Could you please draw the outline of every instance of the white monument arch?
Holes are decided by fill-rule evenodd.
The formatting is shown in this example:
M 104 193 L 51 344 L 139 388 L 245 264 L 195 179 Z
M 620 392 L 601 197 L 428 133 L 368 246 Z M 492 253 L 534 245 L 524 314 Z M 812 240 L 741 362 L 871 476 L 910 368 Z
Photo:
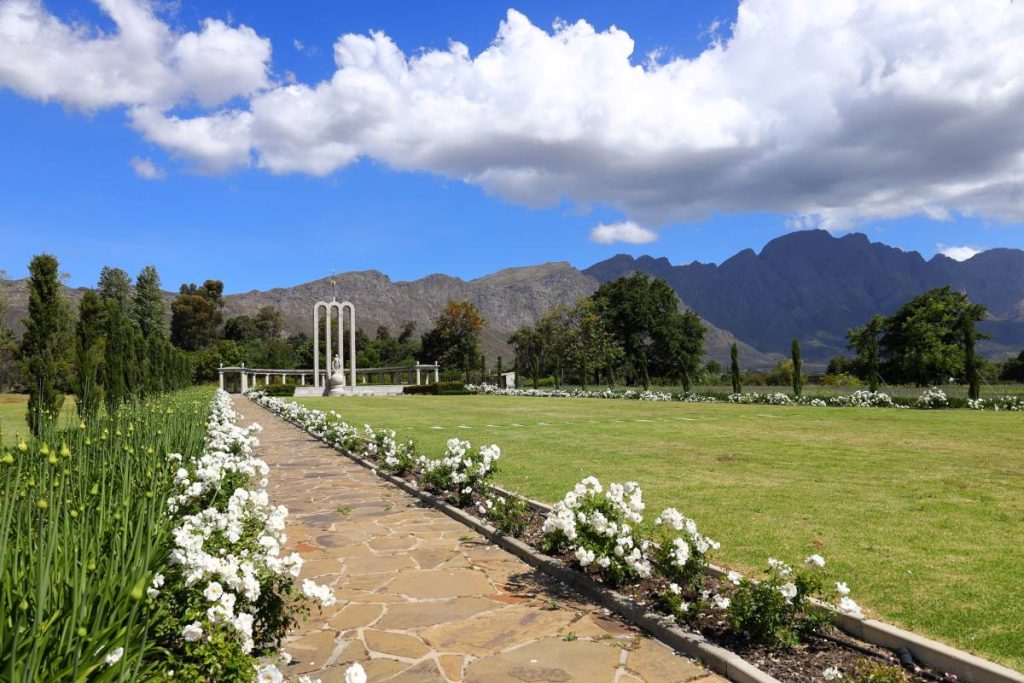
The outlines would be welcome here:
M 348 386 L 354 389 L 356 385 L 355 309 L 353 304 L 347 301 L 339 302 L 333 298 L 331 302 L 318 301 L 313 308 L 313 332 L 314 386 L 319 389 L 324 388 L 327 395 L 344 395 L 345 391 L 345 343 L 345 310 L 349 311 L 348 321 L 349 347 L 348 359 L 349 363 L 349 377 Z M 321 307 L 324 312 L 325 326 L 325 355 L 328 366 L 322 376 L 320 368 L 320 321 Z M 332 333 L 333 313 L 337 310 L 337 352 L 332 347 Z

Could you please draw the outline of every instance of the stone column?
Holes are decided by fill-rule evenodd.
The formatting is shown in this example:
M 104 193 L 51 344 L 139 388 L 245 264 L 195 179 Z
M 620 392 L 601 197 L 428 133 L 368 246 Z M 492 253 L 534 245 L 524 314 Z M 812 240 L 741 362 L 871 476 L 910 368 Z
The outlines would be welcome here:
M 439 369 L 437 363 L 437 361 L 435 361 L 434 376 L 434 382 L 437 383 L 439 382 Z
M 244 370 L 240 372 L 241 390 L 244 394 L 248 389 L 247 374 Z
M 219 384 L 219 388 L 222 392 L 225 387 L 224 376 L 223 369 L 219 369 L 218 374 Z
M 421 372 L 418 364 L 417 362 L 416 369 L 416 384 L 418 387 L 421 383 Z
M 314 305 L 313 326 L 313 346 L 314 366 L 313 379 L 315 387 L 319 387 L 319 314 L 319 302 Z
M 302 374 L 301 377 L 301 386 L 305 386 L 305 374 Z

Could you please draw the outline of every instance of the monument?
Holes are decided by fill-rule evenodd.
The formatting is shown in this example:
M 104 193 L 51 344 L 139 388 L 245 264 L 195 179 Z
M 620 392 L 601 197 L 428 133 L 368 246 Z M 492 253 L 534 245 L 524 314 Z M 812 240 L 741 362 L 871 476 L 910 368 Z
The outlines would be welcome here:
M 356 381 L 355 309 L 353 304 L 347 301 L 338 302 L 335 295 L 330 302 L 319 301 L 313 307 L 313 329 L 314 387 L 322 390 L 323 395 L 337 396 L 346 394 L 355 389 Z M 320 320 L 321 308 L 324 312 L 325 324 L 325 357 L 330 359 L 328 368 L 322 374 L 320 368 Z M 346 386 L 345 367 L 345 310 L 349 312 L 347 329 L 349 342 L 348 363 L 348 381 Z M 333 313 L 337 310 L 337 349 L 333 348 L 332 341 Z

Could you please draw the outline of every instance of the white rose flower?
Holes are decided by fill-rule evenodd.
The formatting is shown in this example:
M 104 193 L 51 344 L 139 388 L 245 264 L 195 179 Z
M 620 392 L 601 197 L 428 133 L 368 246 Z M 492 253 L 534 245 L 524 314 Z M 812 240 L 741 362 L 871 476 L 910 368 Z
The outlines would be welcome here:
M 192 623 L 184 627 L 181 634 L 184 640 L 188 642 L 193 642 L 199 640 L 203 634 L 203 630 L 199 622 L 192 622 Z
M 107 654 L 104 658 L 104 662 L 107 666 L 111 666 L 115 664 L 120 661 L 123 656 L 124 652 L 124 647 L 118 647 Z
M 825 680 L 830 681 L 838 680 L 843 678 L 843 674 L 838 668 L 834 667 L 827 667 L 823 672 L 822 676 Z
M 362 666 L 358 663 L 353 663 L 345 672 L 344 683 L 367 683 L 367 676 Z
M 268 664 L 258 670 L 257 675 L 257 683 L 282 683 L 283 677 L 280 671 L 272 664 Z
M 216 601 L 220 600 L 224 593 L 224 590 L 219 582 L 214 581 L 209 583 L 203 593 L 205 598 L 209 601 Z

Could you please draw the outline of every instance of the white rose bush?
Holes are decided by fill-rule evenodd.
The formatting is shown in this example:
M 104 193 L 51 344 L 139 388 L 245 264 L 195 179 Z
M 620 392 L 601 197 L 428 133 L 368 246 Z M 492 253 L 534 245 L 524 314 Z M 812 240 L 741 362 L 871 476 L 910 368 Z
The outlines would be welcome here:
M 167 509 L 176 519 L 167 566 L 148 588 L 158 618 L 155 634 L 161 643 L 180 654 L 175 678 L 182 680 L 246 680 L 250 679 L 259 656 L 270 654 L 302 608 L 304 597 L 329 607 L 335 601 L 329 589 L 306 580 L 300 595 L 294 584 L 303 564 L 298 553 L 283 554 L 287 508 L 271 504 L 266 490 L 268 465 L 252 455 L 261 428 L 257 423 L 243 429 L 235 424 L 238 417 L 227 393 L 217 391 L 207 423 L 207 436 L 203 454 L 191 459 L 170 453 L 168 460 L 177 466 L 174 478 L 176 492 L 167 500 Z
M 53 426 L 31 442 L 21 440 L 12 451 L 0 450 L 0 608 L 11 626 L 0 626 L 0 669 L 20 680 L 151 680 L 251 682 L 274 656 L 278 640 L 309 601 L 293 585 L 302 563 L 298 555 L 284 552 L 286 508 L 273 505 L 266 493 L 267 465 L 251 454 L 260 427 L 240 428 L 227 393 L 190 389 L 132 402 L 68 428 Z M 326 605 L 334 598 L 321 587 L 312 598 Z
M 904 397 L 898 399 L 884 392 L 861 389 L 851 393 L 832 396 L 803 396 L 797 397 L 781 392 L 751 392 L 724 394 L 675 393 L 650 390 L 614 390 L 610 388 L 604 390 L 562 389 L 501 388 L 491 384 L 465 384 L 466 391 L 485 395 L 548 398 L 577 398 L 631 400 L 662 402 L 705 403 L 724 403 L 752 405 L 875 408 L 918 408 L 922 409 L 945 408 L 960 406 L 976 410 L 994 410 L 1024 411 L 1024 397 L 1013 395 L 1001 396 L 979 399 L 951 399 L 941 388 L 931 387 L 915 398 Z

